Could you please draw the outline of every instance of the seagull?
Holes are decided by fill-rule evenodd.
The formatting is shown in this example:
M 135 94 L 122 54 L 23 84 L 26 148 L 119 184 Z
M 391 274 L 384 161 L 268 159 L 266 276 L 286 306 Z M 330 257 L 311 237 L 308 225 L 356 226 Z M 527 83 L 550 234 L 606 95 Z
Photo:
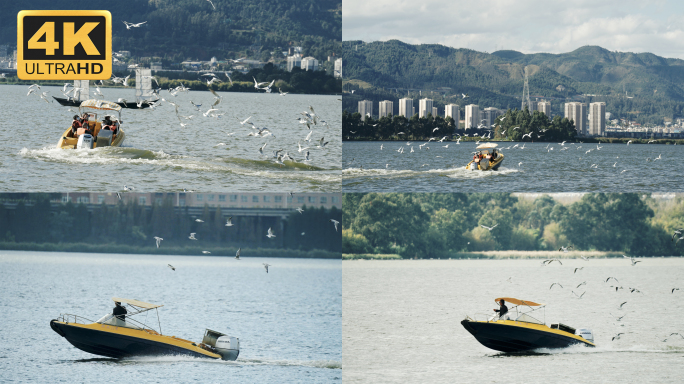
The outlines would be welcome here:
M 196 233 L 190 233 L 189 239 L 193 240 L 197 240 L 195 236 Z
M 272 238 L 277 236 L 273 234 L 271 227 L 269 227 L 268 230 L 268 232 L 266 236 L 269 238 Z
M 163 239 L 164 238 L 156 237 L 155 235 L 154 239 L 156 240 L 156 245 L 158 249 L 160 244 L 160 243 Z
M 215 11 L 216 9 L 216 8 L 211 0 L 207 0 L 212 6 Z
M 575 268 L 573 273 L 575 273 L 579 270 L 581 270 L 585 267 L 578 267 L 580 268 Z
M 268 273 L 268 267 L 272 265 L 266 263 L 262 263 L 267 273 Z
M 550 287 L 549 289 L 553 288 L 554 285 L 557 285 L 561 287 L 562 288 L 564 287 L 559 283 L 553 283 Z
M 562 263 L 559 259 L 555 258 L 553 259 L 548 259 L 543 261 L 543 263 L 546 263 L 546 265 L 550 265 L 553 261 L 557 261 L 558 262 L 562 265 Z
M 127 192 L 131 191 L 132 190 L 136 188 L 132 187 L 129 187 L 125 185 L 124 186 L 124 191 Z
M 584 282 L 579 284 L 576 288 L 578 288 L 583 285 L 586 285 L 586 281 Z
M 586 292 L 586 291 L 581 294 L 582 295 L 578 295 L 573 291 L 571 292 L 579 299 L 581 299 Z
M 574 247 L 571 245 L 567 247 L 565 247 L 561 246 L 558 251 L 564 251 L 562 252 L 567 253 L 569 249 L 571 249 Z
M 299 207 L 295 209 L 297 210 L 295 211 L 298 211 L 301 215 L 302 213 L 304 210 L 301 208 Z
M 586 257 L 582 255 L 580 255 L 580 259 L 581 258 L 586 261 L 590 260 Z
M 236 253 L 235 259 L 240 260 L 240 252 L 241 248 L 239 248 Z
M 199 223 L 203 223 L 204 221 L 200 219 L 195 219 L 195 221 Z
M 332 219 L 328 220 L 333 223 L 336 231 L 337 233 L 339 221 Z
M 497 225 L 498 227 L 498 224 L 493 225 L 495 226 L 489 227 L 483 225 L 479 225 L 482 227 L 490 231 L 494 229 Z
M 131 23 L 124 21 L 123 22 L 128 30 L 135 27 L 139 27 L 144 24 L 147 22 L 136 23 Z
M 672 293 L 674 293 L 675 290 L 679 290 L 679 288 L 673 288 L 671 292 Z
M 617 335 L 612 338 L 612 342 L 613 341 L 616 339 L 620 339 L 620 336 L 624 334 L 625 333 L 618 333 Z
M 524 162 L 519 162 L 518 167 L 520 167 L 523 163 Z
M 622 310 L 622 307 L 628 302 L 624 302 L 617 308 L 620 310 Z
M 175 266 L 174 268 L 171 264 L 167 264 L 168 267 L 174 271 L 175 271 Z
M 610 279 L 612 279 L 616 281 L 618 284 L 619 282 L 616 278 L 612 277 L 608 277 L 605 282 L 607 283 Z
M 230 218 L 229 216 L 225 225 L 226 226 L 231 227 L 229 226 L 234 226 L 234 224 L 232 222 L 232 216 L 230 216 Z
M 211 254 L 211 252 L 209 251 L 202 251 L 203 254 Z

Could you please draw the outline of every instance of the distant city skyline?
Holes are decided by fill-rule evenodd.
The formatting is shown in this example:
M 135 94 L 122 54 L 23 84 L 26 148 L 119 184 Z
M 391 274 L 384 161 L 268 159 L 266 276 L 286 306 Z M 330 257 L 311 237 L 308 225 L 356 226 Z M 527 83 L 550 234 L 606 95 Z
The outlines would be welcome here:
M 528 54 L 544 52 L 556 54 L 570 52 L 585 45 L 596 45 L 612 51 L 641 53 L 648 52 L 667 58 L 684 59 L 684 26 L 680 20 L 684 10 L 684 3 L 671 0 L 642 1 L 626 0 L 555 2 L 536 0 L 483 0 L 475 6 L 463 1 L 429 0 L 422 2 L 399 2 L 383 0 L 368 2 L 357 0 L 345 0 L 343 10 L 343 40 L 384 41 L 395 39 L 412 44 L 439 44 L 456 48 L 466 48 L 490 53 L 497 50 L 513 50 Z

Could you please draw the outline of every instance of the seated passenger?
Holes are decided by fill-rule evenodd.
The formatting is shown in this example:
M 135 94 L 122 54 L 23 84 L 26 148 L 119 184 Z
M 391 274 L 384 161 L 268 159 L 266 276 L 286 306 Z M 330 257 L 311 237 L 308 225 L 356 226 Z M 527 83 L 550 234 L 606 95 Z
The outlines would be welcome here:
M 75 136 L 78 129 L 79 127 L 80 129 L 82 125 L 78 116 L 79 115 L 74 115 L 71 128 L 71 137 L 73 137 Z

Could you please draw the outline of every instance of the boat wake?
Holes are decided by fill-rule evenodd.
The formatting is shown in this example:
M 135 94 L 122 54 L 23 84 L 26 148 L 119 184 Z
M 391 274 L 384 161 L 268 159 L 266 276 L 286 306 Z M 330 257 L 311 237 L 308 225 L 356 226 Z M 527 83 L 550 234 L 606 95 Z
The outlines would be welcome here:
M 463 166 L 458 168 L 436 169 L 431 169 L 422 171 L 416 170 L 373 169 L 353 168 L 343 169 L 342 174 L 343 178 L 347 179 L 365 177 L 405 177 L 434 174 L 444 176 L 451 178 L 464 179 L 475 179 L 489 177 L 493 177 L 497 175 L 505 175 L 520 172 L 520 170 L 507 168 L 501 168 L 496 171 L 474 171 L 466 170 Z
M 328 369 L 342 369 L 342 364 L 340 361 L 328 360 L 315 360 L 311 361 L 301 360 L 281 360 L 259 359 L 240 359 L 233 361 L 228 361 L 180 355 L 162 355 L 160 356 L 146 356 L 117 359 L 107 358 L 96 358 L 77 360 L 75 362 L 88 363 L 102 363 L 126 365 L 157 364 L 163 364 L 185 362 L 200 363 L 217 364 L 239 366 L 297 366 Z M 73 360 L 66 360 L 63 362 L 74 362 Z
M 287 178 L 298 180 L 304 179 L 314 183 L 320 183 L 341 182 L 340 169 L 327 169 L 304 163 L 286 161 L 282 164 L 277 164 L 273 161 L 215 157 L 206 159 L 166 153 L 162 150 L 156 151 L 139 149 L 127 147 L 109 147 L 95 150 L 66 150 L 55 148 L 29 149 L 23 147 L 19 154 L 24 157 L 69 164 L 98 165 L 146 165 L 164 169 L 176 169 L 186 171 L 211 172 L 222 174 L 226 173 L 240 175 L 282 179 Z
M 607 353 L 675 353 L 684 354 L 684 347 L 668 345 L 658 349 L 651 346 L 636 346 L 617 348 L 609 345 L 607 346 L 598 346 L 593 348 L 582 345 L 573 345 L 565 348 L 550 349 L 552 348 L 538 348 L 531 351 L 514 353 L 499 353 L 489 356 L 494 357 L 533 356 L 555 355 L 572 354 L 584 354 Z

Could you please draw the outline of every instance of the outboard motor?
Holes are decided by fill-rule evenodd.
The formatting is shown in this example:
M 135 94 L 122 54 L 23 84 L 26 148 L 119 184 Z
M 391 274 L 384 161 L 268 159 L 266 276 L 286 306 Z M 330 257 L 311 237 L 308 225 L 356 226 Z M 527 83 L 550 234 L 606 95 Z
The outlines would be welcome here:
M 101 129 L 97 137 L 97 147 L 111 146 L 113 136 L 113 132 L 109 130 L 103 129 Z
M 79 136 L 76 149 L 93 149 L 94 139 L 92 135 L 90 134 L 83 134 Z
M 594 337 L 592 331 L 589 329 L 583 328 L 581 328 L 576 330 L 575 334 L 580 336 L 586 340 L 592 343 L 594 343 Z
M 208 329 L 206 329 L 202 343 L 213 348 L 213 351 L 221 356 L 223 360 L 228 360 L 232 361 L 236 360 L 239 354 L 239 339 L 235 337 L 231 337 L 219 332 Z
M 232 361 L 236 360 L 239 354 L 239 339 L 235 337 L 226 336 L 222 336 L 217 339 L 215 348 L 217 352 L 221 356 L 223 360 L 228 360 Z

